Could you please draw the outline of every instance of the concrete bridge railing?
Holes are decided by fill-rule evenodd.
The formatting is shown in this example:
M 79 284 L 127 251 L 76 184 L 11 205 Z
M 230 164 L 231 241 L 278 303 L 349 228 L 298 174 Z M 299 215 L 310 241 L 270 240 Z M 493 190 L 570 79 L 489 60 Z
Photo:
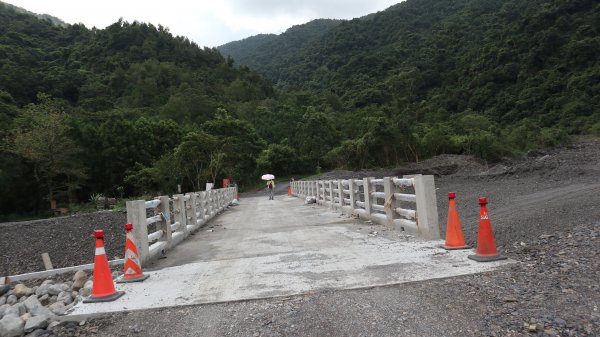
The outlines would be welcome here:
M 143 265 L 163 255 L 165 251 L 175 246 L 231 204 L 232 200 L 237 199 L 237 187 L 226 188 L 172 195 L 172 198 L 165 196 L 161 196 L 149 201 L 142 200 L 128 201 L 126 205 L 128 222 L 133 224 L 133 239 L 138 251 L 139 261 Z M 153 215 L 148 216 L 149 212 Z
M 308 196 L 316 199 L 317 204 L 324 205 L 348 215 L 352 215 L 384 225 L 393 227 L 425 239 L 435 240 L 440 239 L 440 235 L 434 179 L 432 175 L 412 175 L 401 178 L 393 177 L 338 180 L 297 181 L 291 182 L 292 195 L 304 198 Z

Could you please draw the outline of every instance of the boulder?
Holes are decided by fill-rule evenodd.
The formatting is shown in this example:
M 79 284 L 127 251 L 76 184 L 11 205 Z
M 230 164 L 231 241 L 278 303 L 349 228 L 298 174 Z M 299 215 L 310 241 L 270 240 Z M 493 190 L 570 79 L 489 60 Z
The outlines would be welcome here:
M 8 295 L 6 302 L 7 304 L 12 305 L 16 304 L 18 301 L 18 297 L 13 294 L 9 296 Z
M 47 306 L 49 303 L 49 297 L 51 297 L 47 294 L 46 294 L 42 296 L 38 299 L 42 305 Z
M 3 304 L 1 305 L 0 306 L 0 318 L 4 317 L 5 311 L 11 306 L 7 304 Z
M 65 313 L 68 309 L 63 302 L 57 302 L 52 304 L 48 307 L 54 314 L 59 315 L 64 315 Z
M 26 337 L 35 337 L 44 336 L 48 336 L 48 331 L 44 329 L 37 329 L 30 333 L 25 336 Z
M 33 316 L 53 316 L 53 313 L 47 308 L 42 305 L 34 294 L 33 296 L 28 297 L 26 301 L 24 302 L 23 303 L 27 309 L 32 315 Z
M 1 285 L 0 288 L 0 296 L 4 295 L 5 294 L 10 290 L 10 286 L 8 285 Z
M 48 294 L 51 284 L 43 284 L 38 287 L 38 288 L 35 292 L 36 295 L 39 296 L 43 296 Z
M 74 290 L 78 290 L 84 287 L 88 277 L 87 273 L 83 270 L 78 270 L 75 274 L 73 278 L 73 282 L 72 289 Z
M 57 302 L 63 302 L 66 306 L 66 304 L 70 304 L 73 300 L 71 296 L 71 295 L 70 291 L 64 291 L 60 293 L 59 294 L 57 297 Z
M 60 284 L 55 284 L 50 286 L 48 289 L 48 294 L 53 295 L 57 295 L 61 292 L 64 291 L 69 290 L 69 286 L 65 284 L 59 283 Z
M 25 314 L 26 311 L 22 305 L 23 304 L 16 304 L 14 305 L 9 307 L 5 309 L 4 316 L 14 316 L 18 317 L 24 314 Z
M 23 296 L 28 296 L 32 294 L 34 292 L 32 288 L 30 288 L 23 284 L 17 284 L 14 288 L 14 294 L 17 298 L 21 298 Z
M 24 322 L 17 316 L 9 315 L 5 315 L 0 321 L 0 336 L 7 337 L 14 337 L 21 336 L 24 331 Z
M 43 329 L 47 327 L 50 319 L 50 317 L 46 315 L 38 315 L 40 316 L 35 316 L 26 321 L 24 328 L 24 332 L 27 333 L 31 332 L 37 329 Z

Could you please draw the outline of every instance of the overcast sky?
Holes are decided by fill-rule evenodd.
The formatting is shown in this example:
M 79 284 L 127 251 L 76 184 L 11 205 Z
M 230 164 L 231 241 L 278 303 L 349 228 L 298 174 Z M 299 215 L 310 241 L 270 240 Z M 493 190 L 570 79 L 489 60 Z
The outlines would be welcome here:
M 134 20 L 167 26 L 173 34 L 186 36 L 200 45 L 212 47 L 261 33 L 281 33 L 291 26 L 304 23 L 317 18 L 326 18 L 349 19 L 380 11 L 400 1 L 401 0 L 195 0 L 93 0 L 2 0 L 35 13 L 52 15 L 68 23 L 82 23 L 88 27 L 104 28 L 122 18 L 130 23 Z

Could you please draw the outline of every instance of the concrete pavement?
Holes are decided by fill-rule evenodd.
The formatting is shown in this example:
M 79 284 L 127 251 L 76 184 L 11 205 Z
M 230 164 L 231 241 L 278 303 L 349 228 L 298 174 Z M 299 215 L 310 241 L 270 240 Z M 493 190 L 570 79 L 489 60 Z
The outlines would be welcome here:
M 174 306 L 286 296 L 330 289 L 350 289 L 386 285 L 489 271 L 513 261 L 478 263 L 466 258 L 473 250 L 453 251 L 449 252 L 439 248 L 441 241 L 422 241 L 379 226 L 370 226 L 359 220 L 345 217 L 324 207 L 304 204 L 301 199 L 278 195 L 272 202 L 266 196 L 242 199 L 239 206 L 231 207 L 170 252 L 168 257 L 157 262 L 144 272 L 151 277 L 142 283 L 118 284 L 116 290 L 125 290 L 125 296 L 113 302 L 77 304 L 71 312 L 73 316 Z

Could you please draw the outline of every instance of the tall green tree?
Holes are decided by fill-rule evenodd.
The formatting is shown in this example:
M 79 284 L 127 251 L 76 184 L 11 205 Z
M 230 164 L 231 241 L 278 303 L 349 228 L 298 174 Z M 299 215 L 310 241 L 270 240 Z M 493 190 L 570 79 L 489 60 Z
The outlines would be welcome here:
M 45 187 L 48 201 L 54 200 L 60 192 L 66 192 L 69 202 L 74 201 L 74 194 L 84 181 L 87 176 L 79 156 L 81 149 L 69 136 L 69 117 L 64 111 L 60 103 L 46 95 L 41 94 L 37 96 L 40 103 L 29 105 L 23 114 L 17 117 L 14 128 L 10 131 L 9 142 L 11 151 L 17 155 L 23 158 L 33 166 L 34 178 L 40 185 Z

